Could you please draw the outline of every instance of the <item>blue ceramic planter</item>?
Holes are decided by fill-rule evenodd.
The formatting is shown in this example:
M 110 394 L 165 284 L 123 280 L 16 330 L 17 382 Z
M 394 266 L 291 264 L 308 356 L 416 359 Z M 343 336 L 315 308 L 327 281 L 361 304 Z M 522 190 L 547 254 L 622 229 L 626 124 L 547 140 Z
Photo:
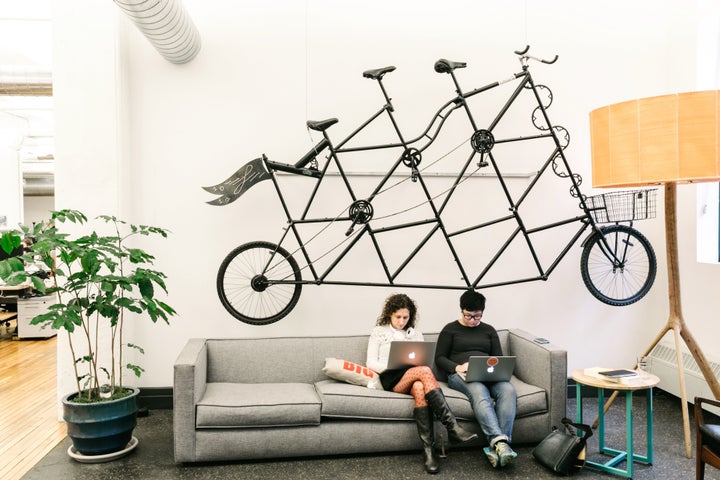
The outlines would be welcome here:
M 83 455 L 102 455 L 123 450 L 131 440 L 133 431 L 137 422 L 137 397 L 139 393 L 139 389 L 131 387 L 125 387 L 133 390 L 133 394 L 121 399 L 103 402 L 84 404 L 73 403 L 68 400 L 77 395 L 74 393 L 66 396 L 62 399 L 63 407 L 63 418 L 67 425 L 67 433 L 71 440 L 76 451 Z

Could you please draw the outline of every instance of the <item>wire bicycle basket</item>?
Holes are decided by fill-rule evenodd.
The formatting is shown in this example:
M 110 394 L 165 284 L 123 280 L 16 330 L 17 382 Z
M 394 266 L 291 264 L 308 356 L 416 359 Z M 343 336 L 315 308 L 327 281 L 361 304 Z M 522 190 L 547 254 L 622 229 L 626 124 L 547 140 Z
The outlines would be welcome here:
M 656 201 L 657 189 L 645 189 L 643 190 L 637 190 L 614 192 L 587 197 L 586 203 L 596 223 L 605 223 L 622 222 L 647 219 L 656 217 Z

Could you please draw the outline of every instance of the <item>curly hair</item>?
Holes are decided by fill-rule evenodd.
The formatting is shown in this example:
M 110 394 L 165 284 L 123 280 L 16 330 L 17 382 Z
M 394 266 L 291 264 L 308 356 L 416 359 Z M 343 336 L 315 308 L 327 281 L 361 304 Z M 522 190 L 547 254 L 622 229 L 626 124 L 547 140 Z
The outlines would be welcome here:
M 411 298 L 404 294 L 393 294 L 386 299 L 381 314 L 378 318 L 377 323 L 378 326 L 387 325 L 391 324 L 391 317 L 394 312 L 404 308 L 408 309 L 409 313 L 409 320 L 404 329 L 407 330 L 408 328 L 415 327 L 417 316 L 417 307 L 415 303 Z

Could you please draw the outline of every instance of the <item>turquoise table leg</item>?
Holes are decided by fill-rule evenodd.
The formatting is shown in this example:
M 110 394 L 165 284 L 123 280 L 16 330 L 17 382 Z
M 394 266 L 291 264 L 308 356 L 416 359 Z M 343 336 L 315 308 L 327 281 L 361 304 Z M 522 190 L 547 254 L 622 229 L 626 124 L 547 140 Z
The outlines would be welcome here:
M 629 390 L 625 391 L 626 435 L 626 451 L 605 447 L 604 389 L 598 387 L 598 440 L 600 453 L 614 456 L 604 463 L 586 461 L 586 465 L 595 469 L 628 478 L 632 478 L 634 471 L 634 462 L 652 464 L 653 458 L 653 416 L 652 389 L 647 389 L 646 416 L 647 454 L 643 456 L 635 453 L 634 449 L 633 428 L 633 391 Z M 625 460 L 627 468 L 621 469 L 616 466 Z
M 604 406 L 605 402 L 604 397 L 604 389 L 598 387 L 598 434 L 599 448 L 600 452 L 604 452 L 605 448 L 604 435 L 605 435 L 604 414 Z
M 583 423 L 582 397 L 582 393 L 581 384 L 578 382 L 576 382 L 576 415 L 577 423 Z
M 646 392 L 647 397 L 646 402 L 646 424 L 647 446 L 647 453 L 646 457 L 639 460 L 644 460 L 646 463 L 651 464 L 653 463 L 653 389 L 649 388 Z
M 646 455 L 642 455 L 634 453 L 633 457 L 635 461 L 647 464 L 653 464 L 653 411 L 652 388 L 649 388 L 646 392 L 646 422 L 647 450 Z

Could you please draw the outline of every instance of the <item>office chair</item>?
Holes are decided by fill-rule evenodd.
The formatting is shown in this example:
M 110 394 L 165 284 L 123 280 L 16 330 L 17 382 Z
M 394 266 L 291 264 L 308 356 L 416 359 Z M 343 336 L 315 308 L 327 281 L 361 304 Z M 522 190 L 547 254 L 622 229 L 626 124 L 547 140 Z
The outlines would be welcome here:
M 704 420 L 703 410 L 701 404 L 706 403 L 720 408 L 720 401 L 699 397 L 695 397 L 694 402 L 694 421 L 696 433 L 696 480 L 700 480 L 704 479 L 705 464 L 709 464 L 714 467 L 720 469 L 720 424 L 706 424 Z

